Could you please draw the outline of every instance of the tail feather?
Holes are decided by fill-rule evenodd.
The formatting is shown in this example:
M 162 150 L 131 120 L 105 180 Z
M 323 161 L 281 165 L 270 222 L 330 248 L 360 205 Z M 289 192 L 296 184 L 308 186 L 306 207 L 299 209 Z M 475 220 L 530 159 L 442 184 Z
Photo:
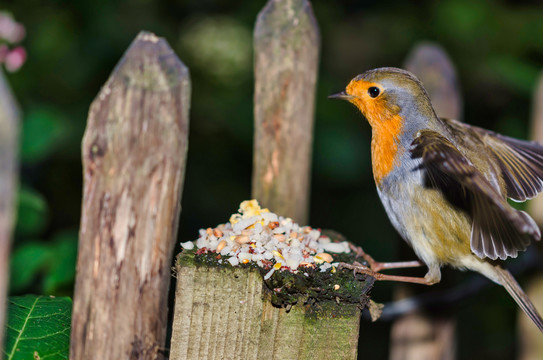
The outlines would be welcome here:
M 533 304 L 509 271 L 498 266 L 496 266 L 495 269 L 498 276 L 501 284 L 513 298 L 519 306 L 534 323 L 538 327 L 541 332 L 543 332 L 543 320 L 541 316 L 538 312 Z

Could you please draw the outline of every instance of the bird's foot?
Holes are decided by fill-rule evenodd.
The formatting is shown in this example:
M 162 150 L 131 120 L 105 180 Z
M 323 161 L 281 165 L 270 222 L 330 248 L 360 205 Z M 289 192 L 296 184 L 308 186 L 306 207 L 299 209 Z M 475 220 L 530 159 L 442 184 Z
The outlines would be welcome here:
M 412 283 L 422 284 L 427 285 L 431 285 L 436 282 L 424 277 L 414 277 L 393 275 L 383 274 L 376 271 L 369 267 L 356 262 L 352 264 L 344 263 L 339 263 L 338 269 L 344 268 L 352 270 L 355 275 L 358 273 L 368 275 L 380 281 L 392 281 Z
M 425 264 L 418 260 L 414 261 L 396 262 L 382 262 L 376 261 L 373 257 L 366 253 L 364 251 L 362 248 L 350 243 L 349 242 L 350 249 L 356 253 L 357 257 L 362 257 L 367 263 L 369 268 L 375 272 L 378 272 L 382 270 L 387 269 L 407 268 L 424 266 Z

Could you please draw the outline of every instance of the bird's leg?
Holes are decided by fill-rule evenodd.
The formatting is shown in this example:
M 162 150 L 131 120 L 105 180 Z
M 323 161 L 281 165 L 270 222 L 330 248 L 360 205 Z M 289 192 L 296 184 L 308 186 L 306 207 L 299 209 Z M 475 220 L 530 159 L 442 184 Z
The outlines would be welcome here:
M 433 276 L 418 277 L 414 277 L 393 275 L 384 274 L 377 272 L 370 268 L 366 266 L 357 263 L 353 264 L 341 263 L 339 265 L 339 269 L 344 268 L 350 269 L 355 273 L 359 273 L 366 274 L 373 277 L 377 280 L 388 281 L 392 281 L 412 283 L 422 284 L 426 285 L 430 285 L 434 284 L 440 280 L 436 280 Z
M 350 248 L 359 256 L 364 258 L 364 259 L 368 264 L 370 269 L 375 272 L 379 272 L 381 270 L 388 269 L 407 268 L 424 266 L 425 264 L 417 260 L 413 261 L 395 262 L 379 262 L 373 259 L 369 254 L 365 253 L 361 247 L 358 247 L 352 244 L 349 244 Z

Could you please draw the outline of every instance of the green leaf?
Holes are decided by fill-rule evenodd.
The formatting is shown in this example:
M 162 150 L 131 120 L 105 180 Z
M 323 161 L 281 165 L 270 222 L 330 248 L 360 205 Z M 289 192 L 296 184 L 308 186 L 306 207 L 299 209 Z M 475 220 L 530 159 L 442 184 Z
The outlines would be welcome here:
M 75 230 L 65 230 L 55 235 L 51 240 L 46 242 L 36 241 L 32 241 L 15 247 L 10 263 L 10 271 L 11 275 L 10 284 L 10 293 L 20 293 L 28 289 L 32 284 L 35 288 L 37 280 L 40 280 L 39 284 L 41 291 L 47 294 L 55 294 L 60 295 L 72 286 L 75 276 L 75 270 L 77 255 L 78 232 Z
M 21 144 L 21 158 L 24 163 L 33 163 L 42 160 L 48 156 L 52 151 L 56 150 L 65 138 L 68 132 L 68 124 L 62 116 L 53 110 L 45 108 L 40 108 L 30 111 L 23 121 Z
M 17 235 L 30 235 L 39 233 L 45 226 L 47 218 L 47 204 L 43 196 L 36 191 L 23 185 L 18 191 L 17 216 L 16 231 Z
M 78 235 L 77 230 L 70 230 L 57 234 L 54 238 L 54 246 L 50 248 L 51 255 L 47 275 L 44 280 L 43 289 L 46 294 L 56 293 L 62 289 L 62 288 L 73 284 L 75 277 L 75 272 L 77 257 Z
M 47 244 L 39 242 L 33 241 L 14 248 L 13 254 L 10 260 L 10 293 L 15 293 L 20 292 L 31 285 L 35 280 L 37 276 L 43 269 L 50 257 L 50 253 L 47 248 Z
M 72 302 L 70 298 L 59 298 L 44 296 L 27 295 L 19 297 L 12 297 L 8 298 L 7 327 L 4 355 L 6 360 L 41 359 L 68 359 L 69 349 L 71 314 Z
M 524 92 L 526 95 L 531 94 L 535 86 L 540 70 L 539 66 L 533 64 L 525 60 L 518 59 L 511 56 L 495 56 L 490 58 L 487 64 L 488 68 L 495 72 L 505 84 L 514 88 L 515 90 Z

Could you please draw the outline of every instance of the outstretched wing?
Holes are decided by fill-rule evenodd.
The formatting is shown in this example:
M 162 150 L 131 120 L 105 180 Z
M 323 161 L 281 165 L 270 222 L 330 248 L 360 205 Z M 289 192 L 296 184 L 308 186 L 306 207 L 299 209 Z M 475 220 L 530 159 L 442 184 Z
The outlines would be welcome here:
M 463 189 L 473 221 L 471 235 L 471 250 L 481 258 L 487 257 L 493 259 L 505 259 L 509 256 L 516 257 L 519 251 L 524 251 L 533 239 L 540 240 L 540 231 L 536 224 L 526 213 L 512 208 L 498 190 L 493 187 L 479 170 L 445 137 L 434 131 L 424 129 L 413 142 L 412 157 L 422 159 L 421 168 L 426 170 L 431 178 L 440 179 L 447 179 L 446 183 L 452 183 L 457 184 Z M 443 188 L 445 194 L 449 189 Z
M 515 201 L 521 202 L 534 197 L 543 190 L 543 146 L 535 142 L 525 141 L 501 135 L 497 133 L 484 129 L 464 124 L 454 120 L 442 119 L 447 123 L 454 128 L 468 128 L 477 133 L 486 147 L 490 150 L 501 170 L 502 176 L 505 182 L 505 186 L 506 196 Z

